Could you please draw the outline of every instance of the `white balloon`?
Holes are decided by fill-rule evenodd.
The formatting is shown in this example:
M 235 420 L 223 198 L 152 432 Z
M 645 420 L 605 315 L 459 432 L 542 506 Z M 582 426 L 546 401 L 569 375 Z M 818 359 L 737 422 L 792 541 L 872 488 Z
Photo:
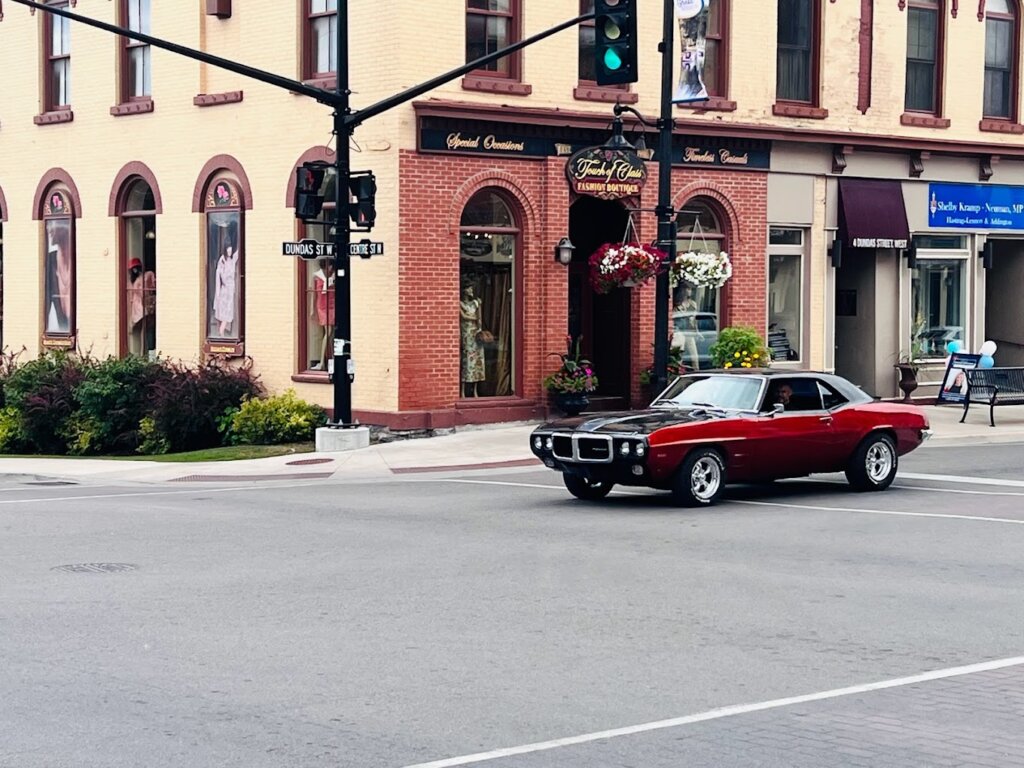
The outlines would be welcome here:
M 993 356 L 997 349 L 997 344 L 993 341 L 989 340 L 984 342 L 979 351 L 982 356 Z

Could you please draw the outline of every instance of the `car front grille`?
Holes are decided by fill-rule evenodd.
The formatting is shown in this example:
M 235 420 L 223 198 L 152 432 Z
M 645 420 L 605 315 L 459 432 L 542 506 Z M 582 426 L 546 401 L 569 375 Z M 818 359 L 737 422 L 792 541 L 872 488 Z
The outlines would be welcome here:
M 589 463 L 610 463 L 613 459 L 613 446 L 611 437 L 571 435 L 554 435 L 553 440 L 553 454 L 555 458 L 566 461 Z

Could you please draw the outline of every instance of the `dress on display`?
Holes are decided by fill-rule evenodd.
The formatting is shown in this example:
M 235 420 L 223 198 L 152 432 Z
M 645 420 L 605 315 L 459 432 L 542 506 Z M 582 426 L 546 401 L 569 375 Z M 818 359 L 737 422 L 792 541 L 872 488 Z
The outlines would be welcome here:
M 485 381 L 485 364 L 482 344 L 477 339 L 477 334 L 481 329 L 481 308 L 482 302 L 479 298 L 464 299 L 460 301 L 461 357 L 461 381 L 469 383 Z
M 318 270 L 314 276 L 314 288 L 316 296 L 316 309 L 318 324 L 324 327 L 334 327 L 334 316 L 335 296 L 334 289 L 334 276 L 327 277 L 323 270 Z
M 235 318 L 235 298 L 237 257 L 229 260 L 222 255 L 218 261 L 216 273 L 216 285 L 214 299 L 214 315 L 216 320 L 223 323 L 232 323 Z

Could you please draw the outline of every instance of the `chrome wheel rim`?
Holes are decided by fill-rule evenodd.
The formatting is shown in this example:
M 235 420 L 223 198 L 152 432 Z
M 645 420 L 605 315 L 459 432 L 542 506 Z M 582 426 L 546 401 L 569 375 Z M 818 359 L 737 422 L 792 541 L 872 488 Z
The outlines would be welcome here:
M 721 468 L 718 462 L 712 457 L 706 456 L 697 460 L 692 469 L 690 483 L 692 495 L 700 501 L 708 501 L 714 497 L 721 485 Z
M 878 441 L 870 446 L 867 452 L 865 460 L 865 469 L 870 480 L 876 484 L 883 482 L 888 476 L 892 469 L 894 462 L 893 450 L 888 442 Z

